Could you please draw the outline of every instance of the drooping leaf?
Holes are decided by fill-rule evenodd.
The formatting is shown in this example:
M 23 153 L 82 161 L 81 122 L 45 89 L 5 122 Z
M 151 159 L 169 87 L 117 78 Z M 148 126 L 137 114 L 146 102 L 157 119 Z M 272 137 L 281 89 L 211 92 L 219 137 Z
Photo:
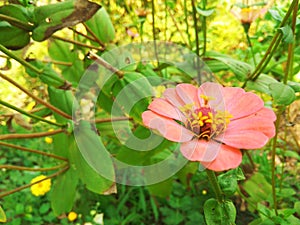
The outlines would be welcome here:
M 74 133 L 75 139 L 79 150 L 82 156 L 88 165 L 96 172 L 103 177 L 109 180 L 114 181 L 115 177 L 114 169 L 111 156 L 103 144 L 100 137 L 96 133 L 92 128 L 89 122 L 85 121 L 80 121 L 78 125 L 75 126 Z
M 51 206 L 53 210 L 54 214 L 58 216 L 64 213 L 70 212 L 73 206 L 75 199 L 76 193 L 76 189 L 78 182 L 78 173 L 71 168 L 68 171 L 59 176 L 55 181 L 51 189 L 51 194 L 50 198 L 51 202 Z
M 283 18 L 282 17 L 278 11 L 279 10 L 269 9 L 268 11 L 275 20 L 281 22 Z
M 296 82 L 288 81 L 287 84 L 296 92 L 300 92 L 300 83 Z
M 111 41 L 115 38 L 115 32 L 114 27 L 107 12 L 106 12 L 105 8 L 102 7 L 92 18 L 87 21 L 86 20 L 86 24 L 97 37 L 99 40 L 105 43 L 109 43 Z
M 69 150 L 71 159 L 74 164 L 75 169 L 83 183 L 85 184 L 87 189 L 96 193 L 101 194 L 105 193 L 106 192 L 113 186 L 114 186 L 114 182 L 105 178 L 95 171 L 87 162 L 83 157 L 77 146 L 76 142 L 73 139 L 73 143 L 70 145 Z
M 273 83 L 269 85 L 272 97 L 274 98 L 274 100 L 277 104 L 284 105 L 288 105 L 292 103 L 295 99 L 296 98 L 294 90 L 289 86 L 281 83 Z
M 51 4 L 38 7 L 37 6 L 34 10 L 35 23 L 36 27 L 33 31 L 32 38 L 37 41 L 42 41 L 48 38 L 55 32 L 63 28 L 76 25 L 77 24 L 85 21 L 91 18 L 98 10 L 101 6 L 95 3 L 85 0 L 67 0 L 69 1 L 60 2 L 55 4 Z

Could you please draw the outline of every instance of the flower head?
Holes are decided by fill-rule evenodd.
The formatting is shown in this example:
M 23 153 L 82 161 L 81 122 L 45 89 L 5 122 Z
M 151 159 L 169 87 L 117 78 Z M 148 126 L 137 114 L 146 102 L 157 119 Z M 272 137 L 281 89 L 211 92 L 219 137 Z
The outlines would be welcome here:
M 51 179 L 44 179 L 47 178 L 45 175 L 41 175 L 36 177 L 31 180 L 31 185 L 32 183 L 31 190 L 32 194 L 36 196 L 41 196 L 45 194 L 49 191 L 50 191 L 51 185 Z M 36 183 L 37 184 L 33 184 L 34 183 Z M 37 183 L 35 182 L 39 182 Z
M 68 213 L 68 220 L 72 222 L 72 221 L 76 220 L 78 216 L 77 213 L 76 213 L 72 211 Z
M 180 149 L 184 157 L 191 161 L 198 161 L 207 168 L 216 171 L 221 171 L 235 168 L 241 163 L 242 157 L 240 149 L 255 149 L 263 147 L 275 133 L 274 123 L 276 116 L 272 110 L 264 107 L 264 102 L 256 95 L 252 93 L 246 92 L 241 88 L 231 87 L 224 87 L 215 83 L 208 82 L 203 84 L 198 88 L 190 84 L 180 84 L 173 88 L 166 89 L 162 98 L 155 98 L 146 111 L 142 114 L 143 122 L 147 127 L 157 130 L 164 137 L 169 140 L 182 143 Z

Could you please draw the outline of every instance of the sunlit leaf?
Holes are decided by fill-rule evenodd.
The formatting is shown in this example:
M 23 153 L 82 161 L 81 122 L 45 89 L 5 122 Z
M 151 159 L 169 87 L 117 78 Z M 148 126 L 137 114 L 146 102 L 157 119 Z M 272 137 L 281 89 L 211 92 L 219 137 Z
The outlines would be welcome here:
M 4 211 L 0 205 L 0 222 L 6 222 L 7 219 L 6 218 L 5 212 Z
M 292 103 L 295 99 L 296 98 L 295 93 L 293 89 L 287 85 L 280 83 L 273 83 L 269 85 L 271 93 L 271 94 L 277 104 L 284 105 L 288 105 Z

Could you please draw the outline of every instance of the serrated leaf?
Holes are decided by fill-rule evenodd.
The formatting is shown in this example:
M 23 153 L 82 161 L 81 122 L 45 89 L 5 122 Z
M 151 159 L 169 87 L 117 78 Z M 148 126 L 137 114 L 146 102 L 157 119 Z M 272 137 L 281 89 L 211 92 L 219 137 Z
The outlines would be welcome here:
M 1 206 L 0 207 L 0 222 L 6 222 L 7 220 L 5 213 Z
M 283 41 L 287 43 L 293 43 L 294 39 L 293 31 L 292 30 L 290 26 L 288 25 L 285 26 L 278 29 L 283 33 Z
M 275 102 L 280 105 L 288 105 L 292 103 L 295 99 L 296 98 L 295 93 L 293 89 L 287 85 L 280 83 L 273 83 L 269 85 L 272 97 L 273 97 Z
M 205 17 L 207 17 L 211 15 L 212 15 L 212 13 L 216 10 L 212 9 L 208 9 L 204 10 L 198 7 L 196 7 L 196 11 L 201 15 Z
M 71 167 L 69 170 L 61 175 L 56 179 L 54 184 L 51 189 L 51 194 L 50 198 L 51 202 L 51 206 L 55 215 L 58 216 L 62 214 L 62 213 L 66 213 L 70 211 L 72 209 L 75 199 L 77 183 L 78 183 L 78 174 Z

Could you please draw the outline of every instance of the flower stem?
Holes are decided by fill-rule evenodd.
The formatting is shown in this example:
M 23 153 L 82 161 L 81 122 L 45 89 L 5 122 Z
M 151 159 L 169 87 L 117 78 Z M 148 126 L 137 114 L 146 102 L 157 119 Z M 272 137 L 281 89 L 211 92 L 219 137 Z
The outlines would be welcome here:
M 256 64 L 255 54 L 254 53 L 252 44 L 248 33 L 246 33 L 246 37 L 247 39 L 248 45 L 250 48 L 251 53 L 254 65 L 255 67 L 257 63 Z
M 215 193 L 217 201 L 221 203 L 223 200 L 223 194 L 218 182 L 217 178 L 214 171 L 207 169 L 206 170 L 206 171 L 208 178 Z
M 67 125 L 58 123 L 48 120 L 47 120 L 41 117 L 37 116 L 34 114 L 29 113 L 8 103 L 1 100 L 0 99 L 0 104 L 5 106 L 18 112 L 31 118 L 38 119 L 36 120 L 42 121 L 46 123 L 60 127 L 64 127 Z
M 200 86 L 201 82 L 201 76 L 200 65 L 200 61 L 199 56 L 200 56 L 199 39 L 198 32 L 198 27 L 197 20 L 198 22 L 197 15 L 195 1 L 196 0 L 191 0 L 192 6 L 192 12 L 194 24 L 195 39 L 196 47 L 197 63 L 196 61 L 197 75 L 197 79 Z

